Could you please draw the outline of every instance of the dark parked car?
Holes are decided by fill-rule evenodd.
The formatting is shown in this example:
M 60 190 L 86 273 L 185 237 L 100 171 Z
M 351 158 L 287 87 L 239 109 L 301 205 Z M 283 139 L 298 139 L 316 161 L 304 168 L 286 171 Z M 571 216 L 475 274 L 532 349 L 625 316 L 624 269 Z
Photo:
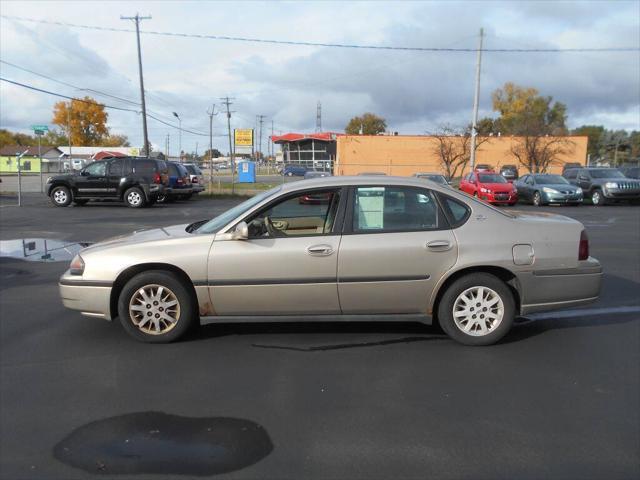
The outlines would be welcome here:
M 478 171 L 493 171 L 494 169 L 494 167 L 488 164 L 478 164 L 475 166 L 475 170 Z
M 503 165 L 500 169 L 500 173 L 505 179 L 511 183 L 518 179 L 519 175 L 517 167 L 514 165 Z
M 190 163 L 182 164 L 188 172 L 190 179 L 193 193 L 196 194 L 205 190 L 204 176 L 202 171 L 197 165 Z
M 73 201 L 76 205 L 84 205 L 90 200 L 100 200 L 123 201 L 128 207 L 137 208 L 154 204 L 158 196 L 169 186 L 168 167 L 166 161 L 153 159 L 133 157 L 122 157 L 93 162 L 78 172 L 48 177 L 46 191 L 54 205 L 62 207 L 70 205 Z
M 283 171 L 283 175 L 288 176 L 304 176 L 307 171 L 305 167 L 297 165 L 286 165 Z
M 563 176 L 565 172 L 565 171 L 569 169 L 577 168 L 581 168 L 584 166 L 583 165 L 577 162 L 568 162 L 563 165 L 562 174 Z
M 157 198 L 158 204 L 175 200 L 186 200 L 192 197 L 193 191 L 190 177 L 190 173 L 186 167 L 182 164 L 174 162 L 168 162 L 169 182 L 169 187 L 159 194 Z
M 592 167 L 588 168 L 581 168 L 567 169 L 563 176 L 571 183 L 580 187 L 583 191 L 585 196 L 590 197 L 594 205 L 602 205 L 609 202 L 620 201 L 627 201 L 636 202 L 640 201 L 640 181 L 626 177 L 620 170 L 613 168 Z
M 517 188 L 518 198 L 531 203 L 536 206 L 540 206 L 554 203 L 563 204 L 580 205 L 583 201 L 583 195 L 582 190 L 579 186 L 572 185 L 563 177 L 559 175 L 547 174 L 526 174 L 512 184 Z
M 450 183 L 444 175 L 436 173 L 419 173 L 415 173 L 413 177 L 430 180 L 441 185 L 446 186 L 450 186 Z
M 312 170 L 308 170 L 304 175 L 304 179 L 318 178 L 332 176 L 331 172 Z

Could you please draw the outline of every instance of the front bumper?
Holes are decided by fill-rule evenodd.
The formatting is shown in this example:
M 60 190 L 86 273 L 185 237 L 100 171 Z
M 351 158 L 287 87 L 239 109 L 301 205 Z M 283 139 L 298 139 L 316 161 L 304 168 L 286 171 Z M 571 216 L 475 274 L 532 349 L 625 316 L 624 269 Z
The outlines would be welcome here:
M 112 320 L 111 309 L 111 298 L 112 282 L 103 282 L 83 280 L 81 276 L 71 275 L 68 270 L 61 277 L 59 281 L 59 290 L 63 305 L 67 308 L 79 311 L 84 315 L 92 317 L 102 318 L 106 320 Z
M 580 306 L 594 302 L 598 299 L 602 280 L 602 268 L 599 261 L 592 257 L 587 260 L 578 262 L 577 268 L 527 272 L 517 274 L 521 298 L 520 314 L 524 315 L 532 313 Z
M 507 193 L 497 193 L 493 192 L 489 193 L 484 193 L 480 192 L 479 197 L 484 200 L 490 203 L 495 204 L 513 204 L 517 202 L 518 198 L 517 193 L 513 192 Z
M 608 188 L 605 187 L 603 191 L 605 197 L 609 199 L 631 200 L 635 200 L 640 199 L 640 190 L 634 189 Z
M 577 194 L 550 193 L 549 193 L 543 192 L 543 199 L 545 203 L 583 203 L 583 196 L 581 193 Z

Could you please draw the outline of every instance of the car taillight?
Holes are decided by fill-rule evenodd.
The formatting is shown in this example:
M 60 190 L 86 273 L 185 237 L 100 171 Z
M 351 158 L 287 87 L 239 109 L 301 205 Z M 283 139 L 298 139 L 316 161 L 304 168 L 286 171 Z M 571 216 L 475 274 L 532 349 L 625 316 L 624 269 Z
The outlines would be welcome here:
M 162 179 L 160 173 L 156 172 L 154 175 L 153 179 L 153 183 L 156 184 L 160 184 L 162 183 Z
M 587 260 L 589 257 L 589 243 L 588 238 L 586 233 L 583 229 L 580 236 L 579 251 L 579 260 Z
M 180 185 L 184 183 L 184 182 L 183 178 L 177 178 L 176 183 Z
M 198 179 L 197 177 L 193 177 L 192 182 L 193 183 L 198 183 Z

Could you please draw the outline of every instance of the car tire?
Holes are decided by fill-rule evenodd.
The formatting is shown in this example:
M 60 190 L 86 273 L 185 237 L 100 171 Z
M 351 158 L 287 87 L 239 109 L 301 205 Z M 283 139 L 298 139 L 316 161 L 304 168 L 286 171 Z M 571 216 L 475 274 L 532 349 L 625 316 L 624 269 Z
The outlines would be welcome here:
M 464 345 L 477 346 L 491 345 L 500 340 L 512 327 L 516 313 L 514 297 L 509 287 L 501 280 L 492 274 L 484 273 L 472 273 L 455 280 L 447 289 L 440 300 L 437 311 L 439 324 L 449 337 Z M 485 320 L 484 314 L 492 318 Z M 481 299 L 476 298 L 479 294 Z M 463 309 L 466 305 L 468 310 Z
M 533 205 L 539 207 L 543 205 L 542 197 L 538 191 L 535 191 L 532 200 Z
M 126 283 L 120 294 L 118 301 L 118 313 L 121 324 L 127 333 L 137 340 L 147 343 L 168 343 L 176 340 L 186 333 L 195 323 L 198 318 L 195 299 L 187 287 L 177 276 L 170 272 L 159 270 L 153 270 L 138 274 Z
M 136 187 L 132 187 L 125 191 L 124 200 L 127 206 L 133 208 L 141 208 L 146 204 L 144 194 L 140 188 Z
M 73 200 L 73 203 L 77 206 L 83 206 L 87 204 L 88 200 L 84 199 L 76 199 L 78 200 Z
M 600 189 L 596 189 L 592 192 L 591 196 L 591 200 L 593 205 L 596 206 L 601 206 L 605 204 L 605 198 L 601 190 Z
M 51 201 L 55 206 L 60 207 L 65 207 L 69 205 L 72 201 L 72 196 L 70 191 L 68 187 L 64 186 L 57 186 L 52 189 L 50 196 Z

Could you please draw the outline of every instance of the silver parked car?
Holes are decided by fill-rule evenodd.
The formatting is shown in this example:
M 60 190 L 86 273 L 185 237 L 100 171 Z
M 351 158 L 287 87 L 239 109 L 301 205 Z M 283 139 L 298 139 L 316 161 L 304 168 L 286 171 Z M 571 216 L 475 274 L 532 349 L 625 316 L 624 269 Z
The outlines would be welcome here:
M 365 320 L 402 320 L 437 321 L 453 339 L 468 345 L 486 345 L 496 342 L 509 331 L 517 315 L 583 305 L 598 299 L 602 270 L 598 261 L 590 257 L 583 225 L 567 217 L 538 213 L 504 212 L 449 188 L 415 179 L 383 176 L 329 177 L 285 184 L 247 200 L 212 220 L 142 231 L 95 244 L 81 251 L 59 282 L 63 304 L 86 315 L 110 320 L 117 317 L 131 336 L 146 342 L 167 342 L 179 338 L 193 324 L 236 321 L 272 321 Z

